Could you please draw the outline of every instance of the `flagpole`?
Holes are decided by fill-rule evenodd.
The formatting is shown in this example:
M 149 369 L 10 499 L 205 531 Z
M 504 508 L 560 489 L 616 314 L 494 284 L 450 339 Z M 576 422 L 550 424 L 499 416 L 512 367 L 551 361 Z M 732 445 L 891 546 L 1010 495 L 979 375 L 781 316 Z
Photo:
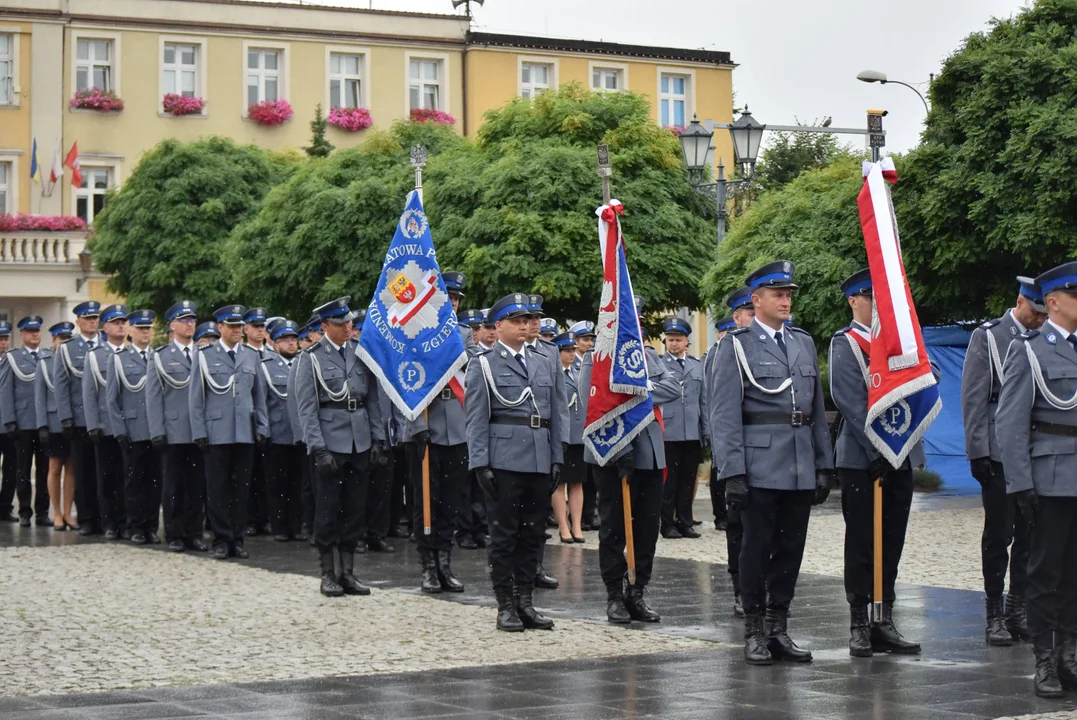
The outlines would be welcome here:
M 874 513 L 873 572 L 873 619 L 875 623 L 879 623 L 882 617 L 883 587 L 883 509 L 882 478 L 876 478 L 874 482 Z
M 432 533 L 432 520 L 430 482 L 430 453 L 429 442 L 423 454 L 422 459 L 422 496 L 424 535 L 429 537 Z M 414 145 L 411 150 L 410 161 L 415 170 L 415 191 L 418 195 L 421 203 L 423 197 L 422 173 L 426 163 L 427 152 L 424 146 Z M 429 428 L 428 410 L 424 409 L 423 414 L 425 423 Z

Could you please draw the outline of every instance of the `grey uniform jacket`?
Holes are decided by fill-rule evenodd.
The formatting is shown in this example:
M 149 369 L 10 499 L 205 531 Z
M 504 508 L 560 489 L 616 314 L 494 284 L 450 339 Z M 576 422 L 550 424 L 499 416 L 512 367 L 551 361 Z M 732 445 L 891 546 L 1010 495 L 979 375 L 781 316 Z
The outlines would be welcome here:
M 467 422 L 464 408 L 451 389 L 447 385 L 437 397 L 433 399 L 428 407 L 427 420 L 431 444 L 442 446 L 452 446 L 467 443 Z
M 483 352 L 472 359 L 467 370 L 465 404 L 470 469 L 484 467 L 522 473 L 550 474 L 552 465 L 563 463 L 562 443 L 565 438 L 562 409 L 566 406 L 564 382 L 554 373 L 552 360 L 543 347 L 525 352 L 526 372 L 502 344 L 497 343 L 492 350 Z M 548 422 L 548 428 L 498 423 L 499 418 L 508 417 L 528 419 L 536 415 Z M 513 407 L 498 400 L 497 394 L 510 403 L 516 401 L 529 386 L 532 393 L 531 398 Z M 495 388 L 488 387 L 483 368 L 483 359 L 488 365 Z
M 72 420 L 75 427 L 86 428 L 86 422 L 82 390 L 82 382 L 86 356 L 90 347 L 80 334 L 61 344 L 51 363 L 51 377 L 54 387 L 58 414 L 61 421 Z M 102 340 L 96 339 L 95 346 L 100 344 Z
M 19 430 L 37 430 L 39 426 L 36 414 L 33 381 L 37 367 L 37 362 L 26 347 L 20 347 L 8 351 L 3 357 L 3 365 L 0 365 L 0 413 L 3 424 L 16 423 Z M 11 366 L 12 362 L 27 380 L 19 380 Z M 46 351 L 40 348 L 38 354 L 38 358 Z
M 847 328 L 835 333 L 830 342 L 828 367 L 831 396 L 842 417 L 842 424 L 835 446 L 834 467 L 846 469 L 867 470 L 871 462 L 881 455 L 868 439 L 864 429 L 868 406 L 868 390 L 855 353 L 862 352 L 858 345 L 854 351 L 846 332 Z M 922 441 L 915 444 L 902 467 L 919 467 L 927 461 Z M 862 355 L 866 366 L 870 362 L 867 355 Z
M 1077 497 L 1077 437 L 1046 433 L 1035 429 L 1036 422 L 1077 427 L 1077 410 L 1060 410 L 1051 405 L 1035 384 L 1026 345 L 1033 351 L 1038 361 L 1046 389 L 1060 401 L 1070 400 L 1077 391 L 1077 353 L 1062 334 L 1046 323 L 1040 331 L 1030 331 L 1020 336 L 1011 348 L 1004 366 L 1005 381 L 1001 389 L 995 421 L 997 436 L 1009 494 L 1034 489 L 1039 496 Z
M 280 445 L 294 445 L 297 438 L 290 419 L 289 400 L 289 384 L 290 368 L 286 360 L 274 351 L 267 348 L 262 353 L 260 372 L 264 381 L 265 400 L 270 430 L 269 436 L 272 443 Z
M 703 366 L 700 360 L 690 355 L 685 356 L 683 369 L 675 357 L 669 353 L 664 353 L 659 357 L 670 376 L 678 383 L 679 392 L 677 397 L 661 406 L 664 424 L 664 438 L 665 442 L 700 441 L 705 437 L 702 406 L 703 388 Z
M 112 435 L 112 428 L 108 421 L 106 391 L 107 378 L 111 370 L 112 359 L 115 353 L 112 347 L 106 343 L 102 343 L 87 353 L 82 381 L 83 404 L 87 430 L 100 430 L 107 435 Z
M 195 371 L 188 389 L 193 441 L 206 439 L 209 445 L 254 444 L 257 435 L 270 436 L 265 401 L 264 380 L 260 371 L 257 352 L 240 344 L 235 347 L 235 360 L 231 358 L 218 341 L 198 350 L 194 357 Z M 219 389 L 233 384 L 231 389 L 221 393 Z M 205 371 L 202 370 L 202 357 L 205 357 Z M 217 388 L 210 384 L 211 379 Z
M 797 328 L 783 328 L 788 358 L 756 320 L 747 327 L 731 331 L 718 346 L 714 385 L 722 392 L 712 392 L 711 426 L 719 465 L 719 479 L 745 474 L 749 486 L 777 490 L 809 490 L 814 489 L 816 470 L 833 469 L 833 453 L 827 425 L 815 345 L 809 334 Z M 770 424 L 744 424 L 743 413 L 774 413 L 790 417 L 794 409 L 789 387 L 776 395 L 762 392 L 745 377 L 735 355 L 734 339 L 741 343 L 749 370 L 762 388 L 774 390 L 790 377 L 796 400 L 796 408 L 813 421 L 794 428 L 790 422 Z
M 295 386 L 296 370 L 298 366 L 299 354 L 297 354 L 293 361 L 289 370 L 287 387 L 286 389 L 288 396 L 286 403 L 286 407 L 291 427 L 292 427 L 296 443 L 304 442 L 298 413 L 298 406 L 295 393 Z
M 333 350 L 328 338 L 323 337 L 320 341 L 297 356 L 295 390 L 300 427 L 309 453 L 322 447 L 339 454 L 361 453 L 370 449 L 373 441 L 384 441 L 386 437 L 385 424 L 381 407 L 377 400 L 376 378 L 356 355 L 352 343 L 345 343 L 343 359 L 340 352 Z M 356 408 L 350 412 L 346 407 L 326 407 L 332 403 L 325 386 L 334 393 L 342 391 L 346 385 Z M 315 377 L 315 368 L 319 368 L 325 385 Z
M 564 378 L 568 416 L 568 427 L 566 441 L 573 445 L 581 445 L 583 441 L 583 433 L 586 425 L 582 402 L 583 402 L 579 388 L 579 380 L 582 364 L 577 357 L 570 366 L 567 374 L 562 367 L 561 374 Z
M 151 437 L 148 419 L 146 383 L 141 382 L 146 377 L 148 364 L 152 361 L 152 350 L 147 349 L 147 358 L 143 359 L 139 351 L 134 346 L 129 346 L 114 356 L 107 376 L 106 399 L 108 426 L 112 428 L 111 434 L 115 436 L 126 435 L 134 442 L 148 441 Z M 141 389 L 134 391 L 123 385 L 120 376 L 121 371 L 127 384 L 136 387 L 141 383 Z
M 50 383 L 55 389 L 53 377 L 48 367 L 52 364 L 53 354 L 51 349 L 41 349 L 39 356 L 38 368 L 33 381 L 35 414 L 38 428 L 47 427 L 50 433 L 60 433 L 62 429 L 60 422 L 54 390 L 49 388 Z
M 197 349 L 193 342 L 190 348 L 190 358 L 173 342 L 153 352 L 148 370 L 146 392 L 149 430 L 151 438 L 164 436 L 169 445 L 189 444 L 193 442 L 190 417 L 189 385 Z
M 1002 460 L 996 437 L 996 413 L 1002 380 L 999 375 L 1011 344 L 1021 333 L 1009 311 L 1000 318 L 984 323 L 973 331 L 965 357 L 962 374 L 961 400 L 967 458 L 971 460 L 986 457 L 996 461 Z M 994 362 L 989 348 L 988 335 L 993 339 L 997 351 L 998 365 Z
M 643 470 L 662 469 L 666 467 L 663 436 L 661 428 L 655 419 L 633 440 L 631 447 L 634 453 L 634 468 Z M 652 386 L 651 397 L 655 406 L 660 406 L 680 396 L 680 386 L 667 371 L 655 352 L 653 356 L 648 352 L 647 362 L 648 378 Z M 582 414 L 586 416 L 593 363 L 593 353 L 589 350 L 583 360 L 579 380 L 579 390 Z M 585 446 L 584 455 L 585 461 L 592 464 L 597 464 L 596 459 L 590 449 Z M 612 458 L 615 460 L 627 452 L 626 448 Z

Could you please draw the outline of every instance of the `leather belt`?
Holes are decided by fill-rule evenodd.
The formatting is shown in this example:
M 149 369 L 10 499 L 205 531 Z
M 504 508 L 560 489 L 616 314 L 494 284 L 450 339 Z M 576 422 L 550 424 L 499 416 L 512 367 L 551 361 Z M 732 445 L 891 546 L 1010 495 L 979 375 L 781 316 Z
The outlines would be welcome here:
M 789 425 L 793 427 L 809 426 L 813 424 L 812 416 L 801 411 L 792 411 L 788 412 L 747 412 L 742 414 L 742 425 Z
M 541 418 L 539 415 L 519 416 L 509 416 L 496 416 L 490 420 L 490 424 L 510 425 L 528 427 L 534 429 L 545 428 L 549 428 L 550 424 L 549 420 Z
M 1077 425 L 1070 425 L 1045 422 L 1033 420 L 1030 427 L 1031 431 L 1052 435 L 1068 437 L 1077 437 Z
M 365 399 L 347 398 L 348 399 L 337 401 L 325 401 L 320 403 L 320 409 L 338 409 L 345 410 L 349 412 L 354 412 L 365 407 Z

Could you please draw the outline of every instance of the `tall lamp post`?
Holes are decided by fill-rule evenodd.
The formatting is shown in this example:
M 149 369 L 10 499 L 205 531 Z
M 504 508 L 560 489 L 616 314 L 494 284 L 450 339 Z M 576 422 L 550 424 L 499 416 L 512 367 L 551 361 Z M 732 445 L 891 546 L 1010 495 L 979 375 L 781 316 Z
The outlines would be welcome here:
M 929 104 L 923 94 L 916 88 L 912 85 L 901 81 L 892 80 L 888 79 L 886 74 L 879 71 L 871 70 L 866 70 L 861 72 L 856 76 L 858 80 L 868 83 L 879 83 L 884 85 L 890 83 L 900 85 L 908 88 L 914 92 L 921 100 L 925 108 L 925 114 L 930 112 Z

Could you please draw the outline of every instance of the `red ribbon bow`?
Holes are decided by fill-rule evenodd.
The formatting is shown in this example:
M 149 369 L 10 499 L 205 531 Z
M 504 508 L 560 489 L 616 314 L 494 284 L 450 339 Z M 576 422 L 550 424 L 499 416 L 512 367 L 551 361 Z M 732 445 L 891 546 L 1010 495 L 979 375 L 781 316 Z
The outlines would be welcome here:
M 624 212 L 622 204 L 619 203 L 614 205 L 607 205 L 603 207 L 601 214 L 601 218 L 604 222 L 613 224 L 615 221 L 615 215 L 623 215 Z

